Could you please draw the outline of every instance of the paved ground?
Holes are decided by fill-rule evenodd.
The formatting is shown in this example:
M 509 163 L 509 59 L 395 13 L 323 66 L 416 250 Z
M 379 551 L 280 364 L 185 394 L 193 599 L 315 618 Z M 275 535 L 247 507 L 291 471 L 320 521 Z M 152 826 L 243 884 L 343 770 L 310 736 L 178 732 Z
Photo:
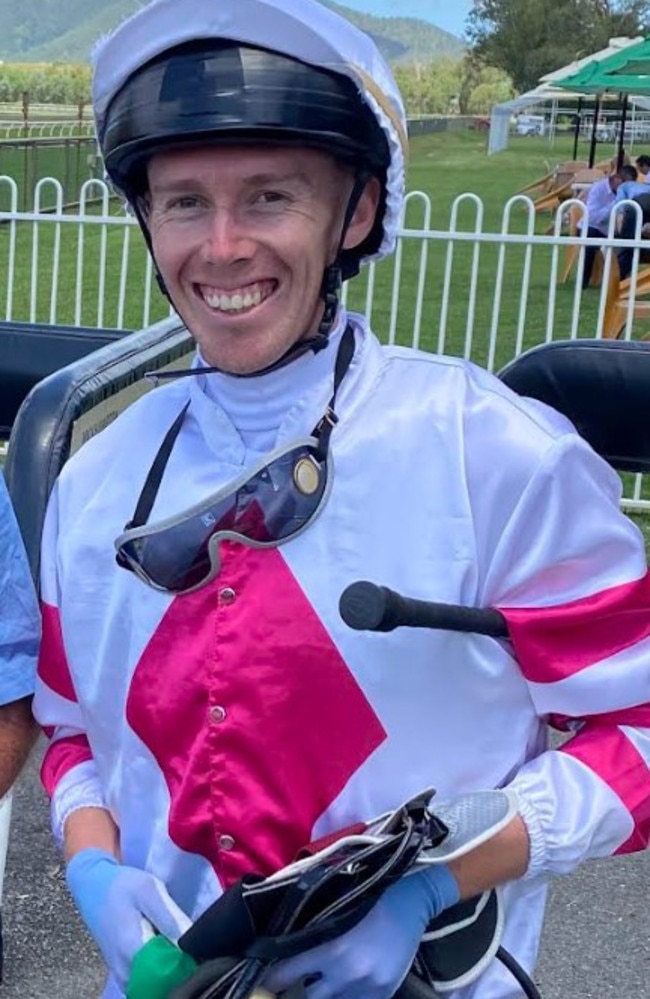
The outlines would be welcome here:
M 579 875 L 559 881 L 553 892 L 538 979 L 543 999 L 650 999 L 650 854 L 589 865 Z M 4 901 L 6 964 L 1 999 L 97 999 L 102 985 L 102 967 L 68 900 L 58 858 L 51 845 L 46 804 L 36 780 L 36 758 L 21 780 L 15 794 L 14 817 Z

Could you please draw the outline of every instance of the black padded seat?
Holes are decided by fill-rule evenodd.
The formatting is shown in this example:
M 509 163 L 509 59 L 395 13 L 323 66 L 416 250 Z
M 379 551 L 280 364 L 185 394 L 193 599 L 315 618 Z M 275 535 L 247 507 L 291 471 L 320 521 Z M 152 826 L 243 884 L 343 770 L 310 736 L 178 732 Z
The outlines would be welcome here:
M 40 539 L 47 500 L 55 480 L 71 452 L 118 415 L 135 397 L 152 387 L 144 374 L 171 365 L 189 366 L 195 344 L 179 318 L 173 317 L 139 332 L 115 338 L 104 346 L 82 356 L 37 382 L 23 401 L 15 418 L 9 442 L 8 455 L 4 471 L 35 578 L 38 578 Z
M 646 473 L 650 471 L 650 342 L 594 339 L 577 339 L 551 342 L 533 348 L 510 362 L 499 374 L 502 381 L 520 395 L 532 397 L 546 403 L 567 416 L 579 432 L 600 455 L 619 471 Z
M 19 407 L 33 386 L 52 373 L 78 360 L 87 354 L 123 337 L 129 330 L 109 329 L 8 321 L 0 321 L 0 439 L 8 439 Z

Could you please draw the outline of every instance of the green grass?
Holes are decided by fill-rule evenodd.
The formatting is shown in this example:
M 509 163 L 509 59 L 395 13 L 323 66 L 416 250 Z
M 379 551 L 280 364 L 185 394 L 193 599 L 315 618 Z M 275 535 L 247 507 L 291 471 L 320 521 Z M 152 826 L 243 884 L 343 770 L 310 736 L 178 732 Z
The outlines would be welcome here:
M 18 186 L 18 209 L 30 211 L 34 203 L 34 187 L 41 178 L 53 177 L 61 183 L 64 193 L 64 203 L 74 202 L 84 181 L 95 175 L 95 141 L 88 137 L 76 138 L 70 137 L 50 138 L 39 141 L 14 138 L 4 141 L 0 135 L 0 175 L 10 176 Z M 10 206 L 7 185 L 0 185 L 0 210 L 8 210 Z M 41 202 L 41 208 L 55 207 L 55 199 L 53 194 L 46 192 Z
M 422 325 L 420 342 L 427 350 L 443 347 L 446 353 L 467 354 L 467 340 L 472 339 L 471 358 L 481 364 L 487 363 L 490 332 L 498 330 L 495 364 L 497 368 L 513 356 L 519 332 L 524 349 L 544 340 L 549 329 L 557 337 L 570 335 L 575 284 L 557 285 L 554 309 L 549 318 L 548 306 L 553 254 L 551 247 L 535 246 L 530 252 L 530 277 L 527 297 L 522 295 L 525 255 L 523 246 L 505 246 L 502 252 L 498 243 L 482 244 L 477 252 L 471 243 L 456 243 L 453 250 L 449 310 L 443 329 L 440 320 L 445 268 L 450 250 L 444 239 L 429 243 Z M 489 158 L 485 153 L 485 138 L 477 132 L 425 136 L 413 140 L 408 179 L 409 189 L 427 192 L 433 204 L 431 228 L 444 231 L 449 227 L 451 206 L 455 198 L 468 191 L 478 196 L 484 205 L 483 232 L 501 233 L 505 203 L 525 184 L 543 175 L 550 163 L 571 158 L 572 142 L 566 137 L 551 150 L 541 139 L 512 140 L 512 149 Z M 404 240 L 404 265 L 400 282 L 399 339 L 411 342 L 420 248 L 417 240 Z M 388 325 L 381 319 L 387 312 L 393 275 L 393 265 L 378 267 L 377 299 L 381 306 L 373 313 L 379 330 L 386 335 Z M 593 336 L 596 329 L 598 295 L 591 292 L 583 296 L 577 335 Z M 468 231 L 476 229 L 476 207 L 468 197 L 459 208 L 455 228 Z M 529 216 L 520 202 L 510 211 L 509 232 L 526 232 Z M 469 281 L 474 253 L 480 254 L 475 311 L 469 312 Z M 420 228 L 422 216 L 414 205 L 405 219 L 409 228 Z M 536 218 L 535 232 L 542 234 L 552 220 L 547 213 Z M 495 285 L 500 259 L 504 274 L 499 302 L 495 301 Z M 564 262 L 562 249 L 556 258 L 558 268 Z M 359 303 L 363 299 L 353 294 L 350 301 Z
M 30 223 L 20 223 L 13 232 L 9 226 L 0 226 L 0 284 L 8 262 L 14 238 L 14 254 L 21 264 L 15 271 L 11 317 L 16 320 L 135 329 L 141 328 L 145 324 L 144 306 L 147 260 L 138 232 L 134 229 L 130 234 L 126 280 L 126 311 L 119 315 L 118 307 L 125 239 L 125 228 L 107 224 L 79 227 L 75 224 L 59 223 L 37 227 Z M 168 314 L 169 308 L 154 286 L 150 288 L 154 303 L 151 322 Z M 0 316 L 7 313 L 9 287 L 0 285 Z M 60 261 L 58 283 L 53 280 L 56 255 Z M 100 206 L 93 205 L 91 209 L 96 215 Z

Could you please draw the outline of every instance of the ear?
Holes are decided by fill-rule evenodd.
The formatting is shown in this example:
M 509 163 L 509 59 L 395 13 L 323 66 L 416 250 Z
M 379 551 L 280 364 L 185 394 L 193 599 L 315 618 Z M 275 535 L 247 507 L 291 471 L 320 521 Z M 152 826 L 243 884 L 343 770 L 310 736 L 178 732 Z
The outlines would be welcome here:
M 343 241 L 343 249 L 352 249 L 362 243 L 372 230 L 381 196 L 381 186 L 378 178 L 373 176 L 369 179 L 359 200 Z

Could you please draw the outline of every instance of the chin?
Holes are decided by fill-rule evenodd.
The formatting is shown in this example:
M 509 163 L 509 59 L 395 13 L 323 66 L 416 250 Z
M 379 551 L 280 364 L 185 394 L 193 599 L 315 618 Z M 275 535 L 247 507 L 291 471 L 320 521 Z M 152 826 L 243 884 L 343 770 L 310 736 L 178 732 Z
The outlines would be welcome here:
M 223 373 L 237 376 L 252 375 L 273 364 L 283 356 L 287 348 L 283 347 L 281 351 L 271 353 L 255 354 L 251 352 L 239 352 L 235 351 L 209 357 L 201 350 L 202 358 L 210 365 L 218 369 Z
M 288 342 L 272 343 L 257 343 L 255 337 L 248 338 L 240 335 L 233 338 L 228 344 L 222 343 L 218 345 L 219 349 L 210 350 L 204 339 L 203 346 L 198 342 L 202 357 L 206 363 L 217 368 L 224 373 L 235 375 L 250 375 L 262 370 L 276 363 L 298 341 L 293 339 Z

